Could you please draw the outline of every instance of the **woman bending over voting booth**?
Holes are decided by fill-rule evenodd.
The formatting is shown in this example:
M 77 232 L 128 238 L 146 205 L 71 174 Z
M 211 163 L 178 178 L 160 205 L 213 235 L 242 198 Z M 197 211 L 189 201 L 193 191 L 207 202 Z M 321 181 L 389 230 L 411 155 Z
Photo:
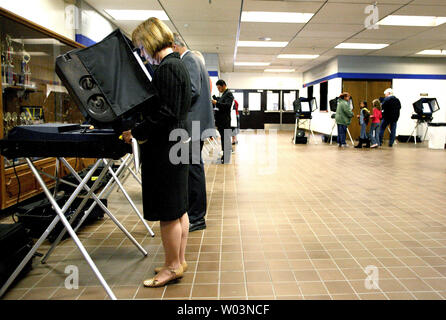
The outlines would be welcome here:
M 142 188 L 144 219 L 151 221 L 160 221 L 160 225 L 162 242 L 165 253 L 165 265 L 155 269 L 156 277 L 144 281 L 144 287 L 160 287 L 181 277 L 186 270 L 185 252 L 189 227 L 189 221 L 187 213 L 188 203 L 188 163 L 171 161 L 170 156 L 172 147 L 180 143 L 189 143 L 190 127 L 186 120 L 191 104 L 191 86 L 189 73 L 180 59 L 180 55 L 172 50 L 173 42 L 173 35 L 171 31 L 163 22 L 156 18 L 150 18 L 133 30 L 132 39 L 134 45 L 140 49 L 141 54 L 149 63 L 158 65 L 155 69 L 153 77 L 153 85 L 158 93 L 158 99 L 147 107 L 147 111 L 144 121 L 131 130 L 123 132 L 123 138 L 128 144 L 133 137 L 139 141 L 148 140 L 141 144 Z M 174 141 L 169 141 L 170 133 L 176 129 L 182 129 L 187 131 L 187 137 L 180 137 Z M 188 152 L 189 146 L 180 149 L 179 153 Z M 183 155 L 178 158 L 190 159 Z

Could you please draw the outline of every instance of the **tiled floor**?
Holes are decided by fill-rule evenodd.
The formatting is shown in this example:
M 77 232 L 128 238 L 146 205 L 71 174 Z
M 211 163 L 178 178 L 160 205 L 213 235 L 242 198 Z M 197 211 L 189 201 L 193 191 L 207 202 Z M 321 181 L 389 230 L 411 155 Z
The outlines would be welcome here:
M 145 259 L 108 218 L 82 229 L 79 236 L 118 298 L 135 299 L 446 299 L 446 152 L 430 150 L 424 145 L 402 144 L 377 150 L 340 149 L 324 144 L 292 145 L 290 132 L 267 136 L 248 131 L 241 134 L 232 165 L 206 165 L 208 200 L 207 230 L 190 233 L 187 257 L 190 268 L 181 281 L 163 288 L 149 289 L 143 287 L 141 281 L 153 275 L 153 268 L 163 262 L 158 223 L 152 225 L 157 237 L 151 238 L 120 193 L 115 192 L 109 202 L 109 208 L 142 245 L 150 252 Z M 107 296 L 71 240 L 65 240 L 45 266 L 36 259 L 32 271 L 6 294 L 5 299 L 103 299 Z M 65 290 L 65 268 L 69 265 L 77 266 L 80 272 L 79 289 Z M 138 185 L 130 178 L 126 185 L 131 196 L 140 204 L 141 197 Z M 370 288 L 365 269 L 376 270 L 378 288 Z

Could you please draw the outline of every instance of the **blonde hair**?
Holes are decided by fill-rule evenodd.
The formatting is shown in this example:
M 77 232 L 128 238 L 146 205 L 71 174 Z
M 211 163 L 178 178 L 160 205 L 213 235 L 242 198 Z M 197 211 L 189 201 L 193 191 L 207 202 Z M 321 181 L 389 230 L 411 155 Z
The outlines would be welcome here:
M 151 56 L 154 57 L 156 53 L 164 49 L 172 46 L 174 42 L 173 34 L 167 25 L 157 18 L 152 17 L 141 23 L 133 32 L 132 35 L 132 42 L 136 45 L 142 45 L 147 53 Z
M 372 105 L 373 103 L 373 107 L 378 108 L 376 109 L 380 110 L 382 109 L 381 105 L 381 101 L 380 103 L 379 99 L 375 99 L 374 101 L 373 99 Z
M 196 55 L 200 59 L 204 66 L 205 64 L 205 59 L 203 55 L 200 51 L 195 50 L 191 52 Z

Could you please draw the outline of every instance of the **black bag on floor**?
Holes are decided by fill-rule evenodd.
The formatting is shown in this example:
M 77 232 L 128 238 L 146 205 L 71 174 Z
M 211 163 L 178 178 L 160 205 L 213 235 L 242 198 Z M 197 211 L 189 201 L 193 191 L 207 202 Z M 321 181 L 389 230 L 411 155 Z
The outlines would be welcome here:
M 31 237 L 35 238 L 39 238 L 48 227 L 55 217 L 56 213 L 52 207 L 48 199 L 45 199 L 17 208 L 15 216 L 18 222 L 22 223 L 25 228 L 29 230 Z M 97 204 L 88 217 L 84 222 L 83 226 L 90 224 L 104 217 L 104 212 Z M 60 220 L 48 236 L 49 242 L 54 242 L 64 227 Z M 70 208 L 65 213 L 66 218 L 70 220 L 78 206 L 79 206 L 83 198 L 76 198 Z M 76 226 L 83 216 L 83 212 L 87 210 L 93 202 L 95 200 L 89 199 L 74 223 L 72 223 L 73 228 Z M 67 196 L 56 198 L 57 203 L 62 206 L 68 198 Z M 107 205 L 107 199 L 100 199 L 106 207 Z M 63 239 L 64 239 L 70 236 L 66 232 Z
M 0 288 L 4 284 L 28 253 L 34 244 L 32 239 L 28 234 L 23 225 L 19 223 L 13 224 L 0 224 Z M 18 279 L 22 277 L 32 269 L 32 257 L 16 279 Z
M 297 137 L 296 135 L 295 144 L 307 144 L 307 137 Z

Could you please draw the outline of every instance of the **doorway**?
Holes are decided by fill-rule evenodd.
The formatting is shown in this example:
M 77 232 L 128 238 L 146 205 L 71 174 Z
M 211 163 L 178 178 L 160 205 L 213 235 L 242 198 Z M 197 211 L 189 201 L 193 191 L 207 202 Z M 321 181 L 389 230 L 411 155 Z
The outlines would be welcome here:
M 355 140 L 359 138 L 360 132 L 360 128 L 359 121 L 357 117 L 360 112 L 360 101 L 367 101 L 368 108 L 372 113 L 372 104 L 373 100 L 384 96 L 384 91 L 388 88 L 392 88 L 392 80 L 357 80 L 343 79 L 343 92 L 349 92 L 353 98 L 354 108 L 353 110 L 354 116 L 350 125 L 349 128 L 352 136 Z M 388 134 L 387 129 L 383 138 L 388 139 Z M 370 124 L 366 131 L 369 132 Z

